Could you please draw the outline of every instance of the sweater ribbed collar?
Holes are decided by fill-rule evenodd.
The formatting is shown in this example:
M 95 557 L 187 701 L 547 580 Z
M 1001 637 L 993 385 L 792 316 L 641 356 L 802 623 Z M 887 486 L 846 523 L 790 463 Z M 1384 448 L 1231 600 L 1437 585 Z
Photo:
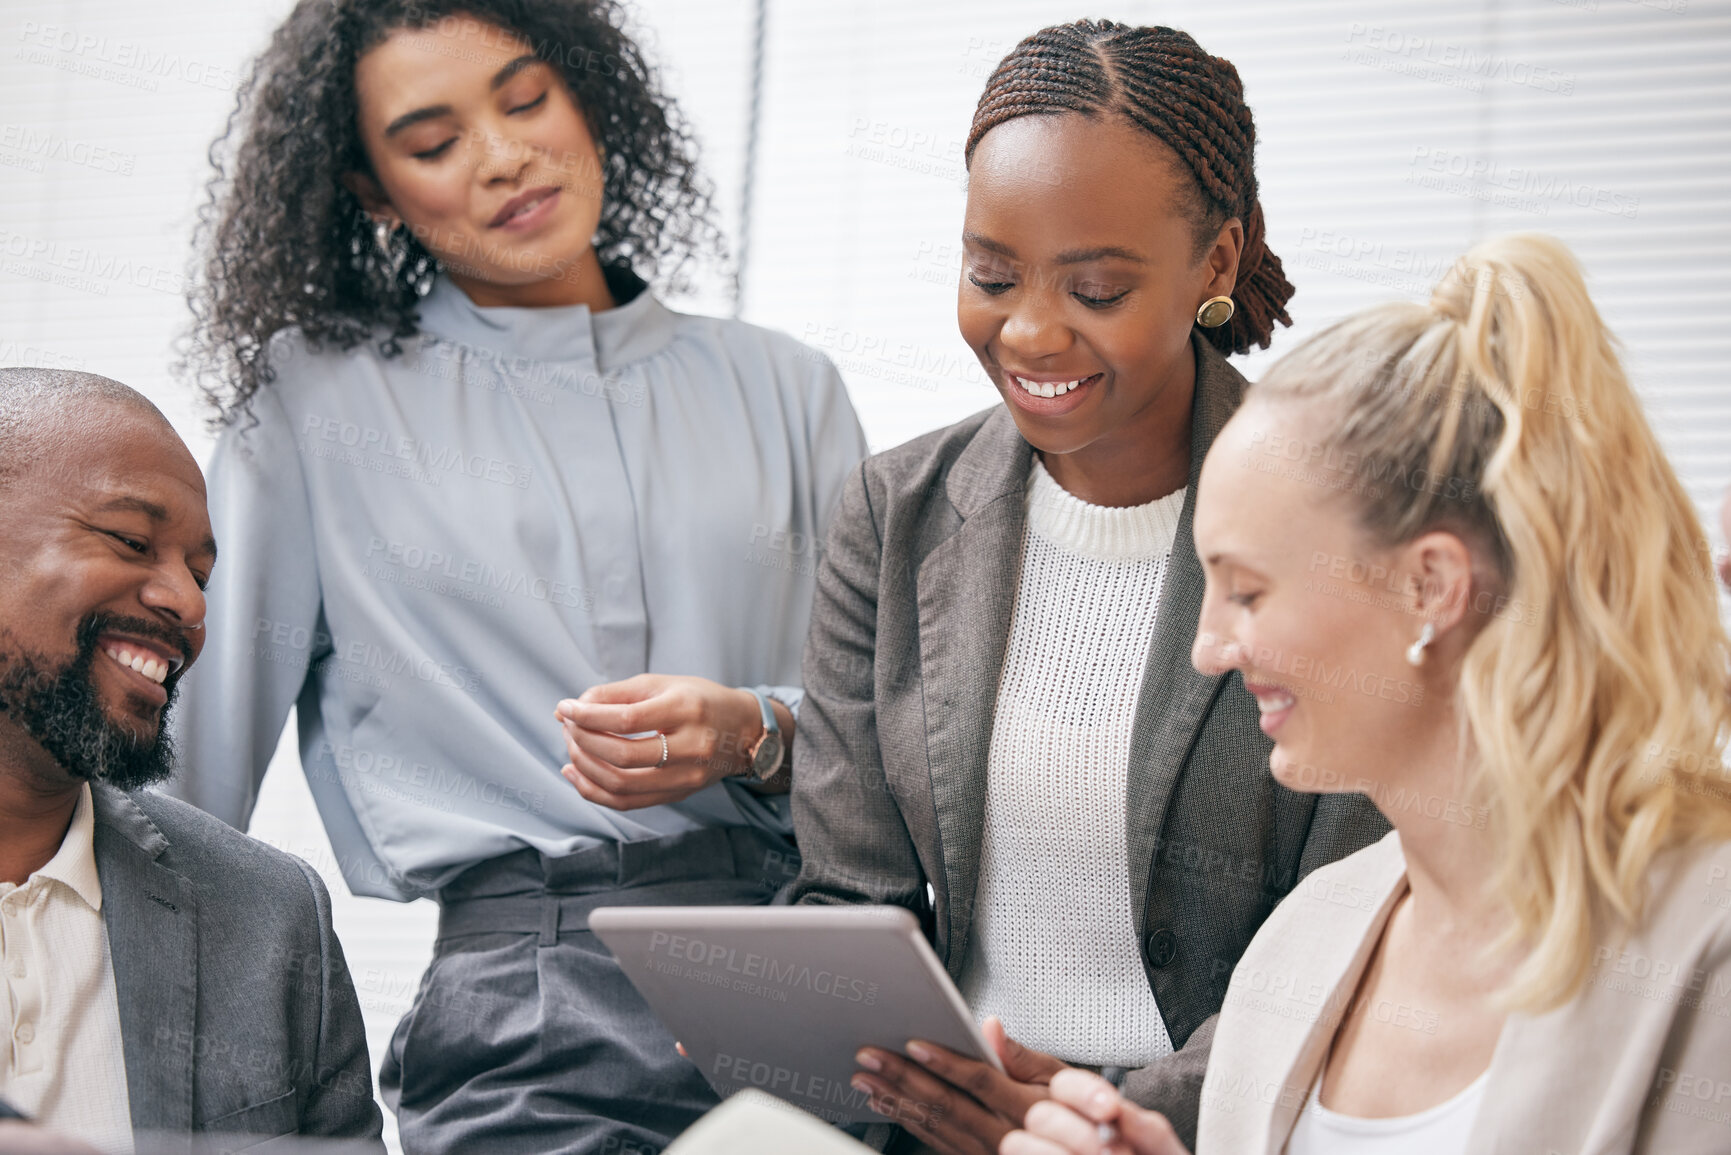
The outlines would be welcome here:
M 1171 551 L 1188 489 L 1184 487 L 1146 504 L 1128 507 L 1109 507 L 1091 504 L 1073 495 L 1056 482 L 1036 455 L 1029 474 L 1026 498 L 1028 530 L 1063 549 L 1098 561 L 1115 562 L 1145 561 L 1163 557 Z

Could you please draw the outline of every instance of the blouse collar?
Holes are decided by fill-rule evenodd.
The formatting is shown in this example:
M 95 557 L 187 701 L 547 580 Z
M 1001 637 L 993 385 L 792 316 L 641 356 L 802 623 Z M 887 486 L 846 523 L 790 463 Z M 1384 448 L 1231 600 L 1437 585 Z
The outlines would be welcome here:
M 586 305 L 543 307 L 479 307 L 447 276 L 439 276 L 420 306 L 421 328 L 434 336 L 494 353 L 594 366 L 599 372 L 609 372 L 657 353 L 672 341 L 676 316 L 656 299 L 642 280 L 623 265 L 603 269 L 618 306 L 596 313 Z

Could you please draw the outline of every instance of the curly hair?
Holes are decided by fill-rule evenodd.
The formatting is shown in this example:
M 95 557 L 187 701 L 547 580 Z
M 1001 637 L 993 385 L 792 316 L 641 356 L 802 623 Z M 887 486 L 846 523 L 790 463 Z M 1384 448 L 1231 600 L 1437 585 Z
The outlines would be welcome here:
M 1228 60 L 1208 54 L 1186 33 L 1167 27 L 1135 27 L 1105 20 L 1084 20 L 1045 29 L 1019 42 L 993 72 L 978 103 L 964 153 L 969 162 L 981 138 L 995 126 L 1024 115 L 1076 112 L 1089 116 L 1117 113 L 1173 150 L 1193 180 L 1191 202 L 1183 207 L 1194 225 L 1199 260 L 1227 219 L 1238 217 L 1245 231 L 1231 321 L 1202 331 L 1208 340 L 1227 355 L 1269 346 L 1275 324 L 1292 325 L 1284 305 L 1294 293 L 1279 260 L 1266 246 L 1264 221 L 1254 169 L 1255 128 L 1238 73 Z
M 594 246 L 602 266 L 641 265 L 663 288 L 684 289 L 693 265 L 722 255 L 709 184 L 698 172 L 695 137 L 627 31 L 618 0 L 301 0 L 245 75 L 225 129 L 209 151 L 214 170 L 195 234 L 196 263 L 188 296 L 194 319 L 177 367 L 215 407 L 214 427 L 230 423 L 274 377 L 267 354 L 275 334 L 297 328 L 311 348 L 349 348 L 376 336 L 383 356 L 400 353 L 399 341 L 418 332 L 417 304 L 439 273 L 438 261 L 406 228 L 395 231 L 389 253 L 380 252 L 359 199 L 340 181 L 344 172 L 371 172 L 360 135 L 354 79 L 357 61 L 398 29 L 427 27 L 454 16 L 511 32 L 557 68 L 602 150 L 603 196 Z

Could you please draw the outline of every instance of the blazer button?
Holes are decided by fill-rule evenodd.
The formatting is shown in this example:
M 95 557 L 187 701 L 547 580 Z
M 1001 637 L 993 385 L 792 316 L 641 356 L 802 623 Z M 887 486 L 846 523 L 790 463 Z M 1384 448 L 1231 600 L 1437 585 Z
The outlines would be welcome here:
M 1146 944 L 1148 961 L 1151 966 L 1158 969 L 1168 966 L 1176 956 L 1177 950 L 1176 936 L 1172 930 L 1166 927 L 1161 927 L 1149 934 Z

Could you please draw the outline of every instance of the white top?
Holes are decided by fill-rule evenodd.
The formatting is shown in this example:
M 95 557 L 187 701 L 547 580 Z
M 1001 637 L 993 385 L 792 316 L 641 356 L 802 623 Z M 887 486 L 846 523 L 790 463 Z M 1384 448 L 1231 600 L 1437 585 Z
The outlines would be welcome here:
M 1029 482 L 1021 573 L 988 754 L 988 792 L 974 920 L 961 988 L 976 1015 L 998 1014 L 1016 1040 L 1074 1063 L 1140 1067 L 1172 1051 L 1172 1045 L 1144 971 L 1134 929 L 1128 872 L 1126 817 L 1129 743 L 1162 583 L 1185 498 L 1184 489 L 1141 507 L 1111 508 L 1087 504 L 1058 486 L 1036 456 Z
M 88 784 L 81 792 L 68 830 L 56 855 L 20 885 L 0 881 L 0 1027 L 7 1033 L 0 1045 L 0 1097 L 46 1128 L 79 1138 L 109 1153 L 132 1151 L 130 1109 L 115 982 L 101 909 L 102 897 L 93 850 L 94 812 Z
M 1360 1118 L 1337 1113 L 1319 1104 L 1319 1090 L 1313 1090 L 1291 1133 L 1285 1150 L 1287 1155 L 1467 1155 L 1469 1136 L 1475 1122 L 1487 1083 L 1488 1069 L 1463 1090 L 1442 1103 L 1415 1114 L 1383 1118 Z

